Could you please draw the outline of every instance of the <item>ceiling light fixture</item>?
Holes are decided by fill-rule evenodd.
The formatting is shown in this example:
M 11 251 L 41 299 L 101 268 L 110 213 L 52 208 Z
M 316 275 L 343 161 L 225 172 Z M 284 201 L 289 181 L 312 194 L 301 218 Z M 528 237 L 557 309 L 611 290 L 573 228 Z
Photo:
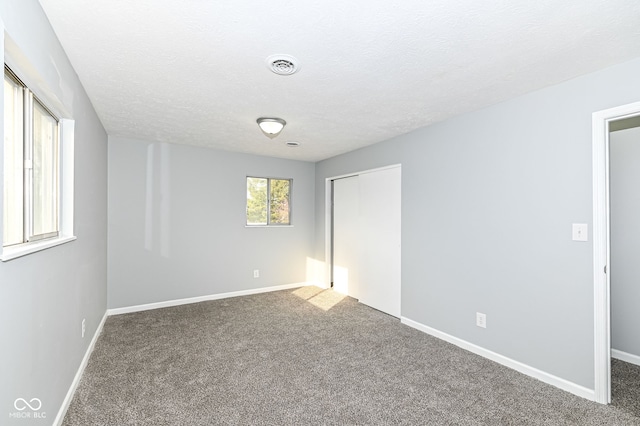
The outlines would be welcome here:
M 279 135 L 282 130 L 286 124 L 285 120 L 278 118 L 270 118 L 262 117 L 257 119 L 257 122 L 260 128 L 266 136 L 272 139 Z

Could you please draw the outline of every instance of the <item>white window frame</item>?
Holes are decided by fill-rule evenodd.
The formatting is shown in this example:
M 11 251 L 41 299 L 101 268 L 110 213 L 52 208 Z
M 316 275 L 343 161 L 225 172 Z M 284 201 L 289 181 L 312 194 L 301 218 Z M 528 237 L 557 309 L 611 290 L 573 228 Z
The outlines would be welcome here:
M 275 228 L 280 227 L 293 227 L 293 204 L 292 200 L 293 186 L 293 178 L 284 178 L 260 176 L 247 175 L 245 181 L 245 188 L 249 178 L 258 179 L 263 179 L 267 180 L 267 201 L 266 199 L 267 207 L 267 224 L 249 224 L 247 220 L 248 196 L 245 201 L 245 226 L 253 228 L 256 227 L 271 227 Z M 271 214 L 270 210 L 271 204 L 271 180 L 281 180 L 289 182 L 289 195 L 288 199 L 289 203 L 289 223 L 286 224 L 272 223 L 270 218 Z
M 14 165 L 16 171 L 20 171 L 18 179 L 13 185 L 14 193 L 19 194 L 20 202 L 15 216 L 19 218 L 19 224 L 14 223 L 21 232 L 15 232 L 15 237 L 20 236 L 20 241 L 9 242 L 5 247 L 48 239 L 56 238 L 59 234 L 59 208 L 60 192 L 59 177 L 60 163 L 59 159 L 60 121 L 33 93 L 13 72 L 10 68 L 5 65 L 5 80 L 9 80 L 21 100 L 19 105 L 14 104 L 14 123 L 20 130 L 19 134 L 14 134 L 12 150 L 18 149 L 14 154 Z M 50 157 L 42 164 L 42 168 L 48 176 L 47 182 L 50 192 L 46 194 L 44 200 L 47 206 L 42 208 L 49 211 L 47 229 L 39 229 L 36 225 L 37 214 L 36 187 L 36 177 L 37 153 L 41 150 L 39 133 L 36 129 L 38 114 L 48 118 L 49 123 L 53 125 L 53 139 L 48 149 Z M 5 134 L 5 143 L 9 142 Z M 15 157 L 19 153 L 19 158 Z
M 58 162 L 58 235 L 50 238 L 3 247 L 0 243 L 0 261 L 4 262 L 63 244 L 75 240 L 74 229 L 74 144 L 75 122 L 71 117 L 68 110 L 56 95 L 56 91 L 47 86 L 46 81 L 33 64 L 29 63 L 22 52 L 8 35 L 0 21 L 0 33 L 3 38 L 0 44 L 5 63 L 20 80 L 33 94 L 45 108 L 58 118 Z M 3 221 L 4 183 L 0 180 L 0 235 L 3 235 Z M 4 176 L 4 144 L 0 149 L 0 176 Z M 0 114 L 0 121 L 2 130 L 4 134 L 4 114 Z M 4 100 L 4 83 L 1 96 Z

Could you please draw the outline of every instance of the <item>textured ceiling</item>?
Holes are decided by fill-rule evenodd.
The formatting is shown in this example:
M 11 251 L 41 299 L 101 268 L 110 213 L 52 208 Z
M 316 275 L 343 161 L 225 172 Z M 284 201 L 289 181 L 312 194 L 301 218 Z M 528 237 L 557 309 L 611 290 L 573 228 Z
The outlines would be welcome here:
M 640 0 L 383 0 L 262 1 L 229 0 L 39 0 L 110 135 L 192 145 L 279 157 L 315 161 L 366 146 L 421 127 L 636 57 L 640 57 Z M 302 70 L 291 76 L 273 75 L 264 62 L 272 54 L 290 54 L 298 59 Z M 280 117 L 289 122 L 281 135 L 271 141 L 261 133 L 255 121 L 260 116 Z M 286 141 L 299 141 L 298 149 L 285 146 Z

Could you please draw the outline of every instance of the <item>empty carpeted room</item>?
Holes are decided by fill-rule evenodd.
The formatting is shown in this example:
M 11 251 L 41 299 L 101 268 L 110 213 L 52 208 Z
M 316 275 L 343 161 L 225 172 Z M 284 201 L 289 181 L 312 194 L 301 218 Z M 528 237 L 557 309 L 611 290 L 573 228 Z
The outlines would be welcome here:
M 640 179 L 640 7 L 636 0 L 502 1 L 246 1 L 0 0 L 0 22 L 5 70 L 0 210 L 3 241 L 0 251 L 0 425 L 423 424 L 640 425 L 640 275 L 637 183 Z

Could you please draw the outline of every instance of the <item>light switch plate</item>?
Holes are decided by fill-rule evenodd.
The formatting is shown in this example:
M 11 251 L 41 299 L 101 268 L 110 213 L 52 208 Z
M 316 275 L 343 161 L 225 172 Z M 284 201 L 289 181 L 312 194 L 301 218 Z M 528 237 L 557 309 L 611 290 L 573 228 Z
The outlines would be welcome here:
M 572 226 L 572 237 L 573 241 L 588 241 L 588 225 L 586 224 L 576 224 L 575 222 Z

